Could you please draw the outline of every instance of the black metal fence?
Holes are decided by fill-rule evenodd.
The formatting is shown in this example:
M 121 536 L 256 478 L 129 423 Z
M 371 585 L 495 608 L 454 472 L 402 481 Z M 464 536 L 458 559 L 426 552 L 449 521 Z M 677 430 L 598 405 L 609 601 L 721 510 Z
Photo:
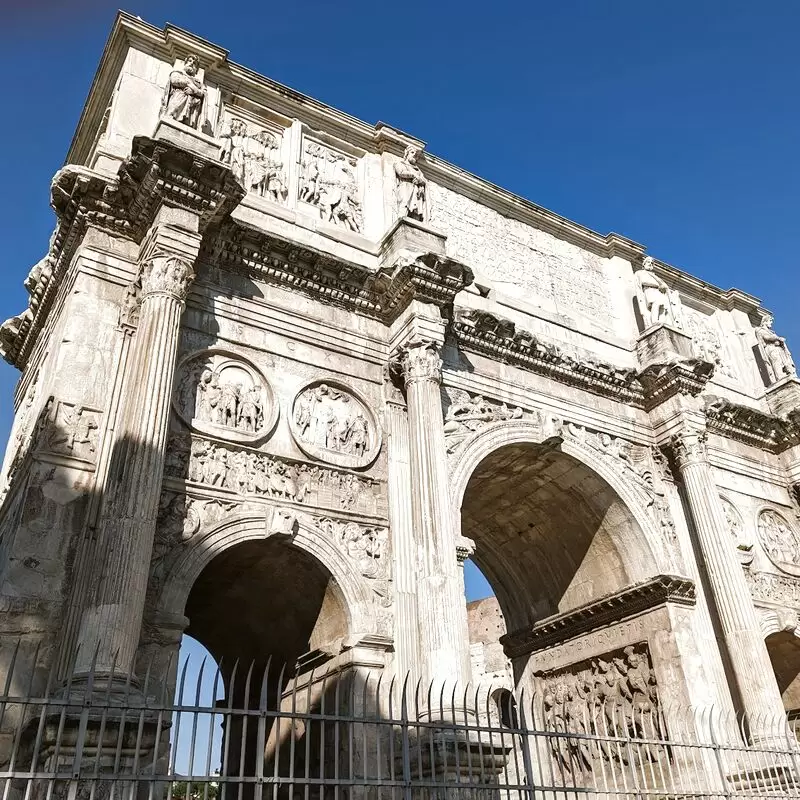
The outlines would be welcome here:
M 0 785 L 3 799 L 90 800 L 94 798 L 228 800 L 346 800 L 350 798 L 493 800 L 578 797 L 661 798 L 800 797 L 800 750 L 793 725 L 784 718 L 742 721 L 720 717 L 712 711 L 674 708 L 638 697 L 577 696 L 571 692 L 518 692 L 502 686 L 421 685 L 335 658 L 301 673 L 268 663 L 214 667 L 184 663 L 172 679 L 148 671 L 139 682 L 92 673 L 74 676 L 65 684 L 47 678 L 38 692 L 36 671 L 15 656 L 7 664 L 5 685 L 0 700 Z

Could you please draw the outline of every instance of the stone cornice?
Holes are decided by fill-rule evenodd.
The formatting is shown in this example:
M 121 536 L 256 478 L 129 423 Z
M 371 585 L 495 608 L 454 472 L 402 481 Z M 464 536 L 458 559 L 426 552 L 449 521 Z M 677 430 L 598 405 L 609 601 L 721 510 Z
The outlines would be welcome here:
M 456 261 L 431 253 L 427 253 L 406 261 L 388 271 L 379 272 L 378 287 L 381 292 L 381 307 L 386 322 L 392 322 L 414 299 L 441 307 L 451 305 L 457 293 L 472 283 L 474 277 L 472 271 L 466 266 Z
M 458 262 L 433 253 L 420 253 L 392 267 L 375 270 L 334 257 L 328 254 L 228 219 L 221 225 L 214 239 L 204 243 L 201 258 L 216 266 L 265 282 L 308 294 L 317 300 L 390 323 L 414 300 L 442 307 L 452 304 L 456 294 L 472 282 L 472 270 Z
M 635 370 L 622 368 L 563 352 L 560 347 L 539 340 L 534 334 L 517 328 L 514 322 L 485 311 L 456 309 L 450 324 L 450 330 L 461 349 L 489 357 L 588 391 L 641 407 L 644 402 L 644 395 Z
M 709 396 L 705 399 L 705 413 L 709 432 L 778 454 L 800 442 L 800 420 L 793 417 L 785 418 L 770 415 L 747 406 L 740 405 L 719 397 Z
M 644 390 L 645 409 L 649 411 L 672 397 L 679 395 L 698 396 L 705 388 L 713 374 L 714 368 L 713 364 L 699 359 L 689 359 L 665 364 L 653 365 L 643 370 L 639 377 Z
M 3 358 L 23 370 L 46 319 L 71 260 L 87 229 L 93 227 L 135 242 L 141 241 L 161 205 L 188 210 L 198 215 L 201 231 L 220 221 L 243 197 L 244 191 L 226 167 L 219 163 L 193 155 L 171 144 L 144 137 L 135 137 L 130 158 L 122 165 L 118 178 L 109 178 L 82 167 L 68 166 L 58 171 L 51 185 L 51 204 L 57 216 L 57 224 L 47 256 L 38 264 L 26 283 L 31 295 L 29 309 L 17 318 L 18 323 L 0 329 Z
M 669 575 L 660 575 L 646 582 L 619 591 L 578 607 L 570 611 L 552 616 L 536 623 L 529 629 L 508 633 L 500 638 L 507 656 L 513 658 L 524 656 L 547 648 L 580 635 L 669 603 L 693 607 L 696 601 L 694 582 L 687 578 Z

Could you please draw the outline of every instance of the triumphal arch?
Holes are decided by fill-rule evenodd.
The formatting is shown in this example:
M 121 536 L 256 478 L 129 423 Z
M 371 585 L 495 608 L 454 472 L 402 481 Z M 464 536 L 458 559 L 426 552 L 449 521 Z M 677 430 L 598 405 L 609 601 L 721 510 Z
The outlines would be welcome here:
M 789 351 L 756 298 L 738 289 L 719 289 L 647 254 L 645 247 L 617 234 L 600 235 L 441 160 L 414 137 L 383 123 L 367 124 L 239 66 L 220 48 L 173 26 L 160 30 L 121 14 L 109 39 L 64 166 L 52 180 L 55 230 L 37 265 L 17 265 L 31 302 L 0 328 L 2 356 L 21 371 L 14 424 L 3 467 L 0 515 L 0 660 L 5 671 L 12 655 L 36 681 L 104 675 L 112 693 L 148 662 L 151 678 L 174 686 L 175 656 L 184 632 L 197 638 L 220 661 L 280 659 L 300 676 L 308 663 L 406 673 L 431 681 L 462 681 L 492 673 L 514 686 L 620 686 L 628 674 L 647 675 L 649 700 L 746 712 L 753 721 L 800 707 L 800 510 L 800 386 Z M 496 605 L 465 608 L 463 565 L 471 557 L 496 591 Z

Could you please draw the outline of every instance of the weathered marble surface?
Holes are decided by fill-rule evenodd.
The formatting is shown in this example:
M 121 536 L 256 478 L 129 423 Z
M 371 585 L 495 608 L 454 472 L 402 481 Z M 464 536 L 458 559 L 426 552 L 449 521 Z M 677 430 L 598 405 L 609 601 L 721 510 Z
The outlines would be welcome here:
M 794 641 L 800 593 L 800 391 L 789 349 L 756 299 L 738 290 L 722 291 L 646 254 L 645 247 L 616 234 L 600 235 L 480 180 L 427 151 L 423 142 L 383 124 L 369 125 L 246 71 L 217 46 L 176 29 L 159 30 L 125 14 L 119 17 L 67 162 L 51 185 L 56 228 L 38 263 L 18 266 L 30 304 L 0 327 L 0 353 L 21 371 L 14 424 L 0 478 L 0 643 L 23 636 L 22 656 L 66 671 L 77 647 L 84 666 L 98 652 L 107 671 L 124 671 L 154 657 L 164 687 L 176 679 L 167 667 L 185 629 L 214 645 L 216 655 L 264 658 L 273 647 L 292 662 L 312 648 L 331 657 L 368 650 L 373 663 L 438 682 L 490 675 L 506 686 L 529 686 L 569 671 L 597 676 L 592 659 L 614 664 L 635 683 L 645 673 L 686 704 L 776 712 L 799 696 L 800 640 Z M 696 586 L 692 608 L 670 601 L 637 615 L 622 607 L 608 625 L 507 663 L 499 638 L 605 602 L 662 575 Z M 463 561 L 472 557 L 498 593 L 482 627 L 463 604 Z M 269 584 L 271 600 L 295 611 L 273 615 L 261 608 L 257 587 Z M 659 704 L 657 693 L 637 691 L 641 706 Z

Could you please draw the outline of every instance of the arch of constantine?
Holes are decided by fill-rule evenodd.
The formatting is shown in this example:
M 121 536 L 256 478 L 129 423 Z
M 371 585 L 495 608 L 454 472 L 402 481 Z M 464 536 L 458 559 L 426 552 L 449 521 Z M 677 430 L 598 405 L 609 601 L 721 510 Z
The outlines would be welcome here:
M 800 708 L 800 383 L 785 342 L 756 298 L 738 289 L 719 289 L 647 254 L 646 247 L 617 234 L 600 235 L 429 154 L 422 140 L 384 124 L 369 125 L 235 64 L 225 50 L 176 27 L 158 29 L 122 13 L 114 25 L 65 162 L 51 183 L 55 233 L 25 280 L 30 305 L 0 327 L 1 355 L 20 370 L 15 420 L 3 465 L 0 514 L 0 671 L 8 671 L 11 651 L 32 682 L 105 675 L 112 693 L 145 668 L 171 691 L 182 634 L 196 637 L 227 670 L 237 659 L 287 662 L 299 680 L 308 664 L 408 673 L 423 681 L 467 681 L 492 675 L 508 688 L 611 684 L 646 668 L 651 699 L 746 713 L 752 721 Z M 497 599 L 465 605 L 463 565 L 471 557 L 490 582 Z

